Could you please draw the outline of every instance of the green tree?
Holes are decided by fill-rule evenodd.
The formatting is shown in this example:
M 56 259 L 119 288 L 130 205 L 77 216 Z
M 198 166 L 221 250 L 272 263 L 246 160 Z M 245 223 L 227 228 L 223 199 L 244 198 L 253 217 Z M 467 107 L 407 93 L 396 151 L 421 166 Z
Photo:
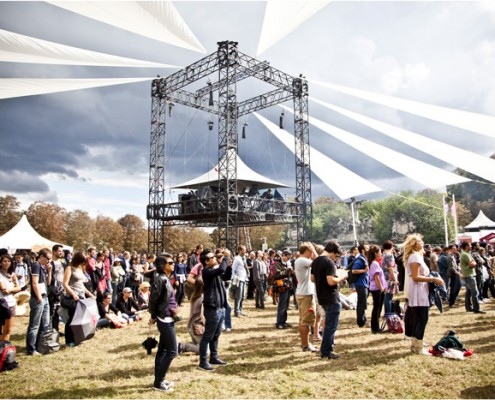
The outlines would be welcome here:
M 472 180 L 471 181 L 463 183 L 448 186 L 447 189 L 449 193 L 455 195 L 456 200 L 463 204 L 470 212 L 473 218 L 477 216 L 480 209 L 490 219 L 495 220 L 495 203 L 493 199 L 495 198 L 495 184 L 465 171 L 461 169 L 459 169 L 455 172 Z M 490 157 L 495 160 L 495 154 Z

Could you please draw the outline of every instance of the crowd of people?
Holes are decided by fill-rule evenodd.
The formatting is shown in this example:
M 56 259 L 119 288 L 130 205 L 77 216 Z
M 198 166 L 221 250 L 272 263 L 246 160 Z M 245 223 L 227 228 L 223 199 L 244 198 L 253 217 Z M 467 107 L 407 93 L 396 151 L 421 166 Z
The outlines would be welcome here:
M 265 300 L 269 296 L 276 307 L 273 328 L 282 330 L 292 328 L 287 322 L 287 311 L 292 301 L 299 314 L 298 332 L 302 351 L 317 353 L 321 358 L 337 359 L 342 356 L 335 351 L 335 338 L 343 305 L 349 307 L 346 297 L 339 290 L 348 283 L 356 299 L 354 304 L 357 326 L 376 334 L 384 333 L 380 323 L 383 310 L 386 315 L 393 312 L 392 300 L 402 290 L 406 302 L 404 320 L 405 336 L 411 340 L 411 352 L 419 354 L 430 354 L 422 347 L 431 303 L 431 285 L 446 288 L 447 295 L 443 300 L 451 307 L 456 307 L 461 286 L 466 288 L 464 305 L 467 312 L 484 313 L 480 306 L 490 295 L 495 298 L 494 269 L 494 253 L 490 245 L 464 242 L 459 247 L 455 244 L 439 248 L 424 244 L 421 235 L 413 234 L 407 237 L 398 250 L 391 241 L 384 242 L 382 246 L 361 244 L 346 251 L 337 242 L 331 241 L 324 246 L 307 242 L 301 243 L 297 252 L 282 250 L 253 251 L 240 244 L 233 255 L 228 249 L 205 250 L 201 244 L 189 253 L 149 255 L 126 251 L 116 256 L 111 249 L 103 249 L 99 252 L 94 248 L 72 254 L 59 245 L 40 250 L 32 259 L 30 254 L 18 253 L 12 258 L 6 251 L 0 250 L 0 300 L 11 316 L 2 323 L 2 340 L 9 340 L 15 318 L 16 302 L 15 296 L 30 289 L 30 312 L 26 338 L 27 355 L 38 355 L 37 344 L 41 335 L 49 329 L 58 330 L 63 315 L 65 340 L 68 347 L 76 346 L 70 323 L 79 300 L 90 297 L 96 299 L 99 315 L 97 328 L 119 328 L 144 318 L 146 312 L 150 314 L 149 324 L 157 324 L 160 336 L 155 362 L 154 389 L 173 392 L 173 382 L 165 380 L 167 372 L 176 354 L 188 351 L 199 355 L 199 370 L 208 371 L 227 364 L 219 355 L 219 339 L 223 330 L 231 332 L 233 318 L 249 317 L 243 306 L 245 298 L 255 300 L 255 309 L 265 309 Z M 191 303 L 187 327 L 192 341 L 185 343 L 176 343 L 175 322 L 181 319 L 181 306 L 186 299 Z M 370 324 L 366 313 L 370 293 L 373 305 Z

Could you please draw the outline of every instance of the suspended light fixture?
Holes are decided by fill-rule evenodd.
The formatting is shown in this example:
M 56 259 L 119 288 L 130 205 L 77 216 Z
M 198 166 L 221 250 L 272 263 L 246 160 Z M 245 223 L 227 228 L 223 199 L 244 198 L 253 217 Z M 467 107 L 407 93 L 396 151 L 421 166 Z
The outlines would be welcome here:
M 207 84 L 209 88 L 209 105 L 212 106 L 214 105 L 213 93 L 213 89 L 211 81 L 208 80 Z
M 245 121 L 243 125 L 242 132 L 242 139 L 246 139 L 246 128 L 248 125 L 246 121 Z
M 213 130 L 213 127 L 214 123 L 210 118 L 207 123 L 208 125 L 208 130 L 211 131 Z
M 281 129 L 285 128 L 283 127 L 284 117 L 284 111 L 282 110 L 279 121 L 279 128 Z
M 168 108 L 168 113 L 170 118 L 172 113 L 172 108 L 174 107 L 174 103 L 170 102 L 169 101 Z

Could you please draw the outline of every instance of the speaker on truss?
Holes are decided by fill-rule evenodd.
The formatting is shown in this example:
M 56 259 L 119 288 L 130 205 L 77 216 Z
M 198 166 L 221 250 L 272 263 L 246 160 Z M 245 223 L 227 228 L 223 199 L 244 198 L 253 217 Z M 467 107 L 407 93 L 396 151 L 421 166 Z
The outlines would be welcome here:
M 238 200 L 237 195 L 229 195 L 228 200 L 228 211 L 231 212 L 237 212 L 238 210 Z

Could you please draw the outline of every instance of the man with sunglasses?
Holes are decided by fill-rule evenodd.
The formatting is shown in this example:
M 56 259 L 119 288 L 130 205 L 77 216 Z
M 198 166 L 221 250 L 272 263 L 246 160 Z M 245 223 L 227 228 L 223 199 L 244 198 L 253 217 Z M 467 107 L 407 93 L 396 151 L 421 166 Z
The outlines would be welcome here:
M 204 284 L 204 298 L 203 302 L 205 322 L 205 329 L 199 346 L 200 354 L 200 362 L 198 368 L 204 371 L 213 371 L 212 365 L 224 366 L 228 364 L 219 358 L 218 351 L 218 340 L 221 333 L 225 310 L 227 306 L 227 294 L 224 286 L 224 282 L 230 280 L 232 273 L 232 268 L 228 267 L 230 254 L 229 250 L 225 250 L 216 258 L 211 250 L 205 249 L 200 256 L 200 261 L 203 266 L 202 276 Z M 209 363 L 207 358 L 208 348 L 210 351 Z
M 27 355 L 41 355 L 36 350 L 38 339 L 50 326 L 50 317 L 49 304 L 47 296 L 47 287 L 51 282 L 52 267 L 51 263 L 52 257 L 52 253 L 47 247 L 39 251 L 38 261 L 32 265 L 31 272 L 31 291 L 29 324 L 27 330 L 26 343 Z

